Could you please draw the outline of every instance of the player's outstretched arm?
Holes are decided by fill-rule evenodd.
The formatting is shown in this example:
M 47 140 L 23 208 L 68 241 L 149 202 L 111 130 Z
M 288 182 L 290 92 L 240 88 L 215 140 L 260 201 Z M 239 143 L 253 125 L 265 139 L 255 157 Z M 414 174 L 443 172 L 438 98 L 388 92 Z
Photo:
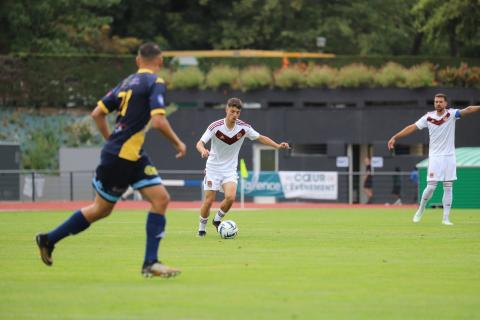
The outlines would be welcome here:
M 202 158 L 207 158 L 209 155 L 209 150 L 205 148 L 205 145 L 203 141 L 201 140 L 199 140 L 196 145 L 196 148 L 201 155 Z
M 411 124 L 400 131 L 393 136 L 392 136 L 387 145 L 389 150 L 393 149 L 395 144 L 398 139 L 409 135 L 417 130 L 418 130 L 416 124 Z
M 277 149 L 290 149 L 290 147 L 288 143 L 286 142 L 282 142 L 279 144 L 274 141 L 268 137 L 266 136 L 260 135 L 257 141 L 265 145 L 267 145 Z
M 469 106 L 465 108 L 461 110 L 460 111 L 461 118 L 462 117 L 472 114 L 476 112 L 480 112 L 480 106 Z
M 179 138 L 170 126 L 169 122 L 165 116 L 160 114 L 155 114 L 157 115 L 152 116 L 152 127 L 161 132 L 172 144 L 177 151 L 176 158 L 181 158 L 185 156 L 186 152 L 186 146 Z
M 106 118 L 107 115 L 101 107 L 97 105 L 97 107 L 92 111 L 91 116 L 94 120 L 97 127 L 99 131 L 106 141 L 110 135 L 108 124 Z

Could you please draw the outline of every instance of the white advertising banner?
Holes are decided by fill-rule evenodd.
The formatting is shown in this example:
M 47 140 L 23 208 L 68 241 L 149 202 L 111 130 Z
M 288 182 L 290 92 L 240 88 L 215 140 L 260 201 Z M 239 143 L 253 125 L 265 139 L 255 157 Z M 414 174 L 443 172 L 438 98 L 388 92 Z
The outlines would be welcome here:
M 324 200 L 337 200 L 338 196 L 338 172 L 304 171 L 281 171 L 278 172 L 283 189 L 284 197 L 288 199 L 291 198 L 315 199 Z

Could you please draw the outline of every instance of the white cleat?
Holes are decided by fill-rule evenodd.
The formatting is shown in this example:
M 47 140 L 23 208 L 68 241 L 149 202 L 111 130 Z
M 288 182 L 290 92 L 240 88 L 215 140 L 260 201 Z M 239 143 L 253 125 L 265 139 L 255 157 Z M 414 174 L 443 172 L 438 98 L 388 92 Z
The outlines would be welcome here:
M 453 226 L 454 224 L 448 220 L 442 220 L 442 224 L 445 225 L 449 226 Z
M 147 278 L 156 277 L 156 276 L 164 278 L 167 278 L 174 277 L 180 274 L 181 272 L 179 269 L 167 266 L 157 261 L 147 266 L 143 267 L 142 272 L 143 276 Z
M 416 223 L 420 222 L 423 215 L 423 212 L 421 212 L 421 213 L 417 211 L 413 217 L 412 221 L 415 223 Z

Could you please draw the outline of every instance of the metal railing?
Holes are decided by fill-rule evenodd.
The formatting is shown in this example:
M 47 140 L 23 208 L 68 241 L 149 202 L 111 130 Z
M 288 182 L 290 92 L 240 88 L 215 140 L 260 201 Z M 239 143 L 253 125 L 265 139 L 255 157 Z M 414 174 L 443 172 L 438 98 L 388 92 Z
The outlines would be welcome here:
M 94 200 L 95 192 L 91 185 L 94 171 L 61 171 L 39 170 L 35 171 L 27 170 L 0 170 L 0 201 L 45 201 L 64 200 L 68 201 L 81 200 Z M 394 204 L 400 202 L 406 204 L 416 203 L 418 195 L 418 183 L 411 181 L 409 172 L 377 172 L 372 175 L 372 190 L 373 194 L 372 203 L 381 204 Z M 162 170 L 158 172 L 162 179 L 164 184 L 168 189 L 173 201 L 197 201 L 202 199 L 203 195 L 201 188 L 204 172 L 200 170 Z M 338 172 L 338 196 L 336 200 L 323 200 L 319 202 L 346 203 L 365 203 L 367 199 L 363 185 L 364 185 L 365 172 Z M 316 201 L 301 199 L 277 199 L 277 201 Z M 253 200 L 247 197 L 246 201 Z

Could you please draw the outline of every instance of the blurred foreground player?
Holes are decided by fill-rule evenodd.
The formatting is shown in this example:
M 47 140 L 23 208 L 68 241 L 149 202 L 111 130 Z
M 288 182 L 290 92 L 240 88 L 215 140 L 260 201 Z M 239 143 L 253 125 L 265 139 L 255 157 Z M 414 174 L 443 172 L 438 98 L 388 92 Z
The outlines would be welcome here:
M 94 203 L 75 212 L 62 224 L 50 232 L 37 234 L 36 239 L 42 260 L 48 267 L 53 264 L 52 253 L 57 242 L 70 235 L 78 234 L 86 229 L 93 223 L 108 216 L 121 196 L 129 186 L 140 191 L 142 195 L 151 205 L 146 224 L 146 245 L 144 261 L 141 271 L 144 276 L 149 277 L 153 276 L 170 277 L 178 274 L 181 270 L 164 265 L 158 259 L 158 250 L 160 241 L 163 237 L 166 223 L 165 215 L 169 199 L 169 195 L 158 174 L 142 147 L 144 142 L 145 133 L 149 123 L 169 140 L 177 152 L 176 157 L 181 159 L 186 153 L 186 147 L 172 129 L 165 115 L 165 82 L 155 74 L 163 63 L 161 49 L 154 43 L 145 43 L 139 49 L 136 61 L 139 70 L 125 79 L 98 102 L 97 107 L 93 110 L 92 115 L 100 132 L 106 141 L 101 154 L 101 160 L 92 183 L 96 193 Z M 118 112 L 114 131 L 110 134 L 106 119 L 107 114 L 114 111 Z

